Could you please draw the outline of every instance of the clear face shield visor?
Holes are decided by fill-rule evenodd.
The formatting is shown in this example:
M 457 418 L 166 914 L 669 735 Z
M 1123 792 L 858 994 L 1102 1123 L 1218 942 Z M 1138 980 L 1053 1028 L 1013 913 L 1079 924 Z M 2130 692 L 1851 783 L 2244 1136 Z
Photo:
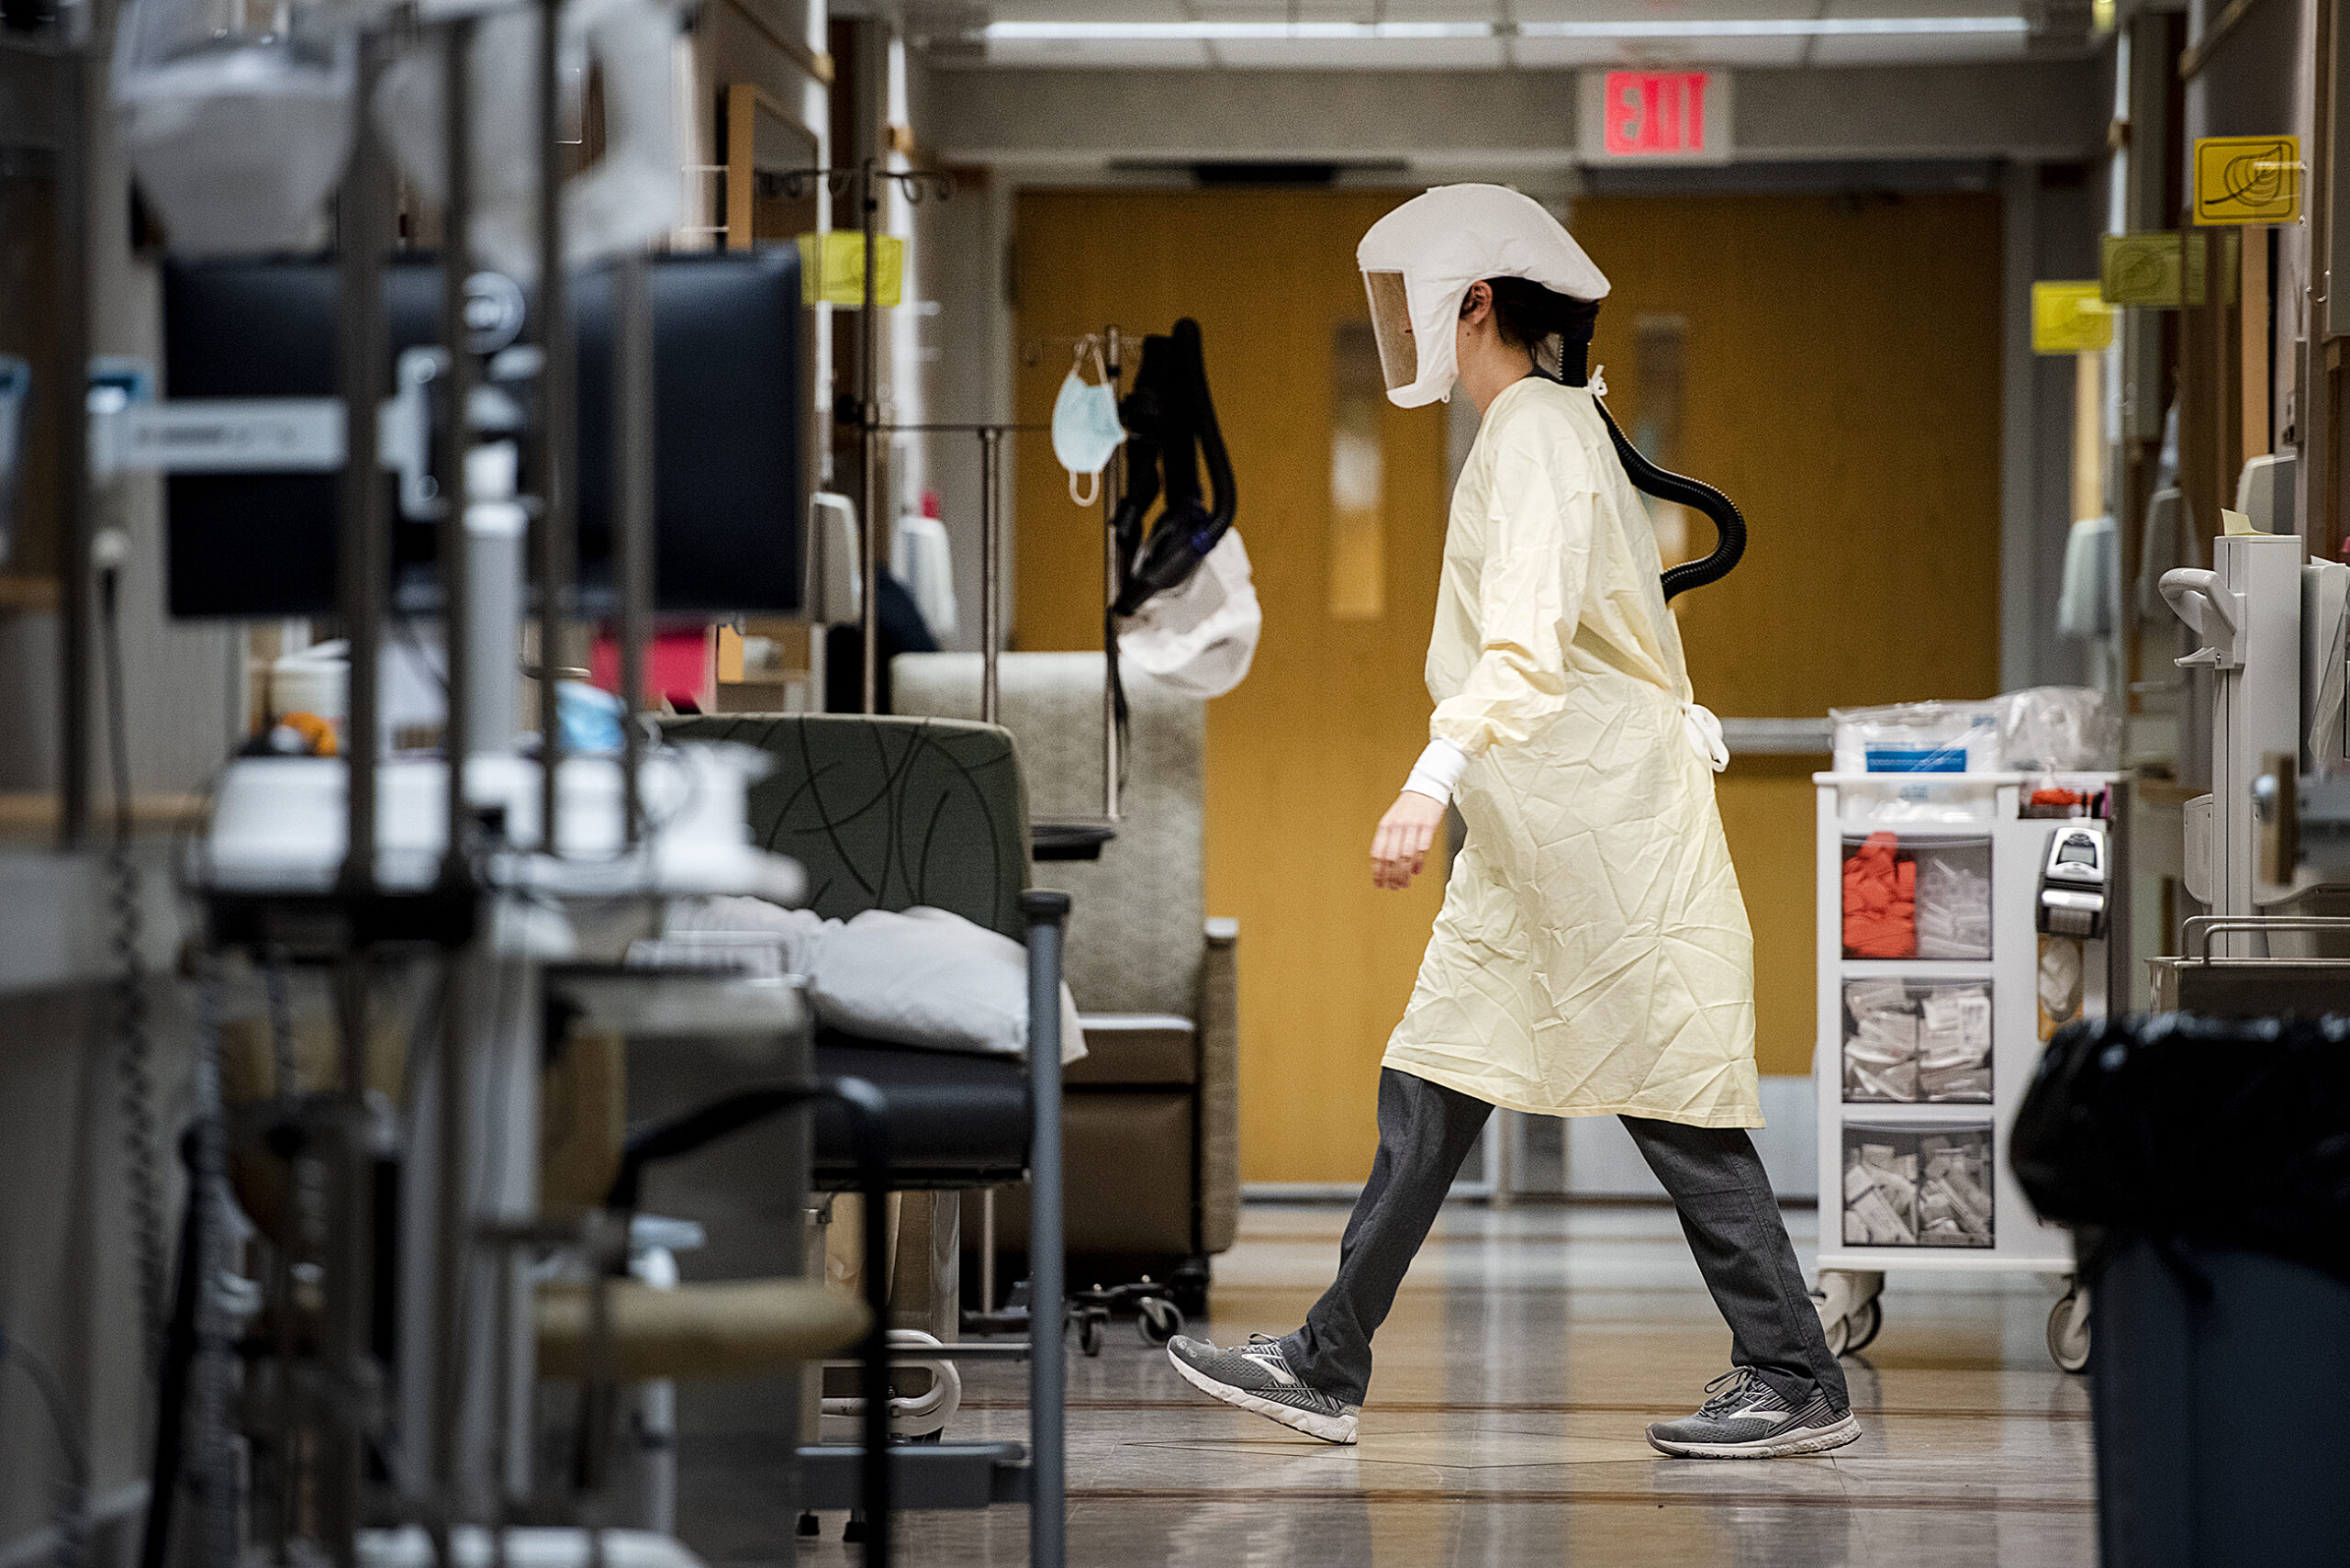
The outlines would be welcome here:
M 1418 379 L 1420 358 L 1411 321 L 1404 274 L 1400 271 L 1367 271 L 1363 273 L 1369 301 L 1372 326 L 1386 389 L 1393 393 L 1410 386 Z

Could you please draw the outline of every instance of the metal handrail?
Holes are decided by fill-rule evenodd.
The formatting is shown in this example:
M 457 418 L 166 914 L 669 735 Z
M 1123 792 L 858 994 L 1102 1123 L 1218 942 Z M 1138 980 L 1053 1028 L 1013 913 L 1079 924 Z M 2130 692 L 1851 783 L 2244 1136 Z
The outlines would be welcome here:
M 2183 946 L 2193 946 L 2200 937 L 2200 950 L 2196 959 L 2206 964 L 2212 962 L 2211 936 L 2221 932 L 2260 933 L 2299 930 L 2350 930 L 2350 916 L 2226 916 L 2208 915 L 2189 917 L 2182 926 Z

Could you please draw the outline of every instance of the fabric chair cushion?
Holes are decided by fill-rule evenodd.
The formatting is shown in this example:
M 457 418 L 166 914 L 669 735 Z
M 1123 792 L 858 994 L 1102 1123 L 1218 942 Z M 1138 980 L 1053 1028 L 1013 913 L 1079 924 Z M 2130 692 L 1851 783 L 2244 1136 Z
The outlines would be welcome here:
M 815 1069 L 821 1078 L 853 1076 L 871 1081 L 888 1102 L 893 1153 L 891 1186 L 898 1188 L 976 1187 L 1021 1179 L 1026 1169 L 1032 1126 L 1031 1098 L 1024 1059 L 882 1044 L 822 1029 L 815 1042 Z M 817 1186 L 828 1190 L 848 1190 L 856 1184 L 846 1114 L 835 1104 L 820 1103 L 815 1114 Z
M 1131 710 L 1121 822 L 1098 860 L 1053 864 L 1050 881 L 1073 896 L 1067 946 L 1067 979 L 1080 1012 L 1194 1014 L 1198 1005 L 1205 907 L 1203 861 L 1205 703 L 1177 692 L 1137 669 L 1126 668 L 1124 675 Z M 1103 666 L 1100 653 L 1006 654 L 1000 662 L 1001 717 L 1016 740 L 1035 815 L 1046 820 L 1098 819 L 1102 813 Z M 980 673 L 977 654 L 903 655 L 891 662 L 898 711 L 968 718 L 977 715 Z
M 1025 940 L 1018 900 L 1028 883 L 1027 812 L 1010 735 L 1000 728 L 973 722 L 855 715 L 703 715 L 664 722 L 664 734 L 674 741 L 733 742 L 755 747 L 776 758 L 775 771 L 749 790 L 748 812 L 754 843 L 799 861 L 807 874 L 809 906 L 824 918 L 845 919 L 870 909 L 897 911 L 919 905 L 943 908 L 1020 942 Z
M 1088 1054 L 1067 1068 L 1064 1081 L 1071 1086 L 1147 1087 L 1192 1085 L 1198 1081 L 1198 1043 L 1192 1020 L 1169 1014 L 1094 1014 L 1080 1017 Z
M 1188 1091 L 1072 1090 L 1064 1103 L 1065 1165 L 1071 1174 L 1065 1198 L 1066 1246 L 1072 1259 L 1157 1260 L 1162 1268 L 1196 1253 L 1194 1206 L 1197 1199 L 1191 1156 L 1194 1100 Z M 1002 1247 L 1024 1249 L 1027 1239 L 1027 1187 L 1023 1183 L 999 1194 L 996 1228 Z M 1070 1276 L 1072 1284 L 1095 1282 L 1086 1266 L 1076 1264 Z M 965 1226 L 966 1246 L 977 1244 L 977 1226 Z

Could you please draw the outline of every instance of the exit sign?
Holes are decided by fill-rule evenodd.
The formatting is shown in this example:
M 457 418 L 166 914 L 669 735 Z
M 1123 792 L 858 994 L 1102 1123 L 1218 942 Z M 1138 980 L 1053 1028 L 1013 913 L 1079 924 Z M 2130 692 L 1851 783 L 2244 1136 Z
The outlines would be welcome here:
M 1581 84 L 1583 155 L 1587 161 L 1611 162 L 1726 162 L 1731 151 L 1730 77 L 1719 72 L 1610 70 L 1584 73 Z

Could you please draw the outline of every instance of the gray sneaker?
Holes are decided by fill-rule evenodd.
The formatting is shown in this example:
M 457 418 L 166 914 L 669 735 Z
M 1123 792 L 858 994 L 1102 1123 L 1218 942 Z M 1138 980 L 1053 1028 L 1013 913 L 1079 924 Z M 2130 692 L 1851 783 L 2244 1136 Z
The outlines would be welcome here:
M 1357 1441 L 1359 1406 L 1342 1403 L 1304 1383 L 1289 1367 L 1279 1339 L 1254 1334 L 1245 1345 L 1223 1350 L 1207 1341 L 1179 1336 L 1168 1342 L 1168 1355 L 1176 1372 L 1195 1387 L 1224 1402 L 1267 1417 L 1328 1442 L 1351 1445 Z
M 1645 1432 L 1650 1444 L 1660 1451 L 1678 1458 L 1761 1459 L 1818 1453 L 1843 1446 L 1860 1437 L 1862 1428 L 1847 1409 L 1835 1408 L 1821 1392 L 1799 1411 L 1749 1369 L 1740 1368 L 1707 1384 L 1706 1401 L 1694 1415 L 1675 1421 L 1650 1425 Z

